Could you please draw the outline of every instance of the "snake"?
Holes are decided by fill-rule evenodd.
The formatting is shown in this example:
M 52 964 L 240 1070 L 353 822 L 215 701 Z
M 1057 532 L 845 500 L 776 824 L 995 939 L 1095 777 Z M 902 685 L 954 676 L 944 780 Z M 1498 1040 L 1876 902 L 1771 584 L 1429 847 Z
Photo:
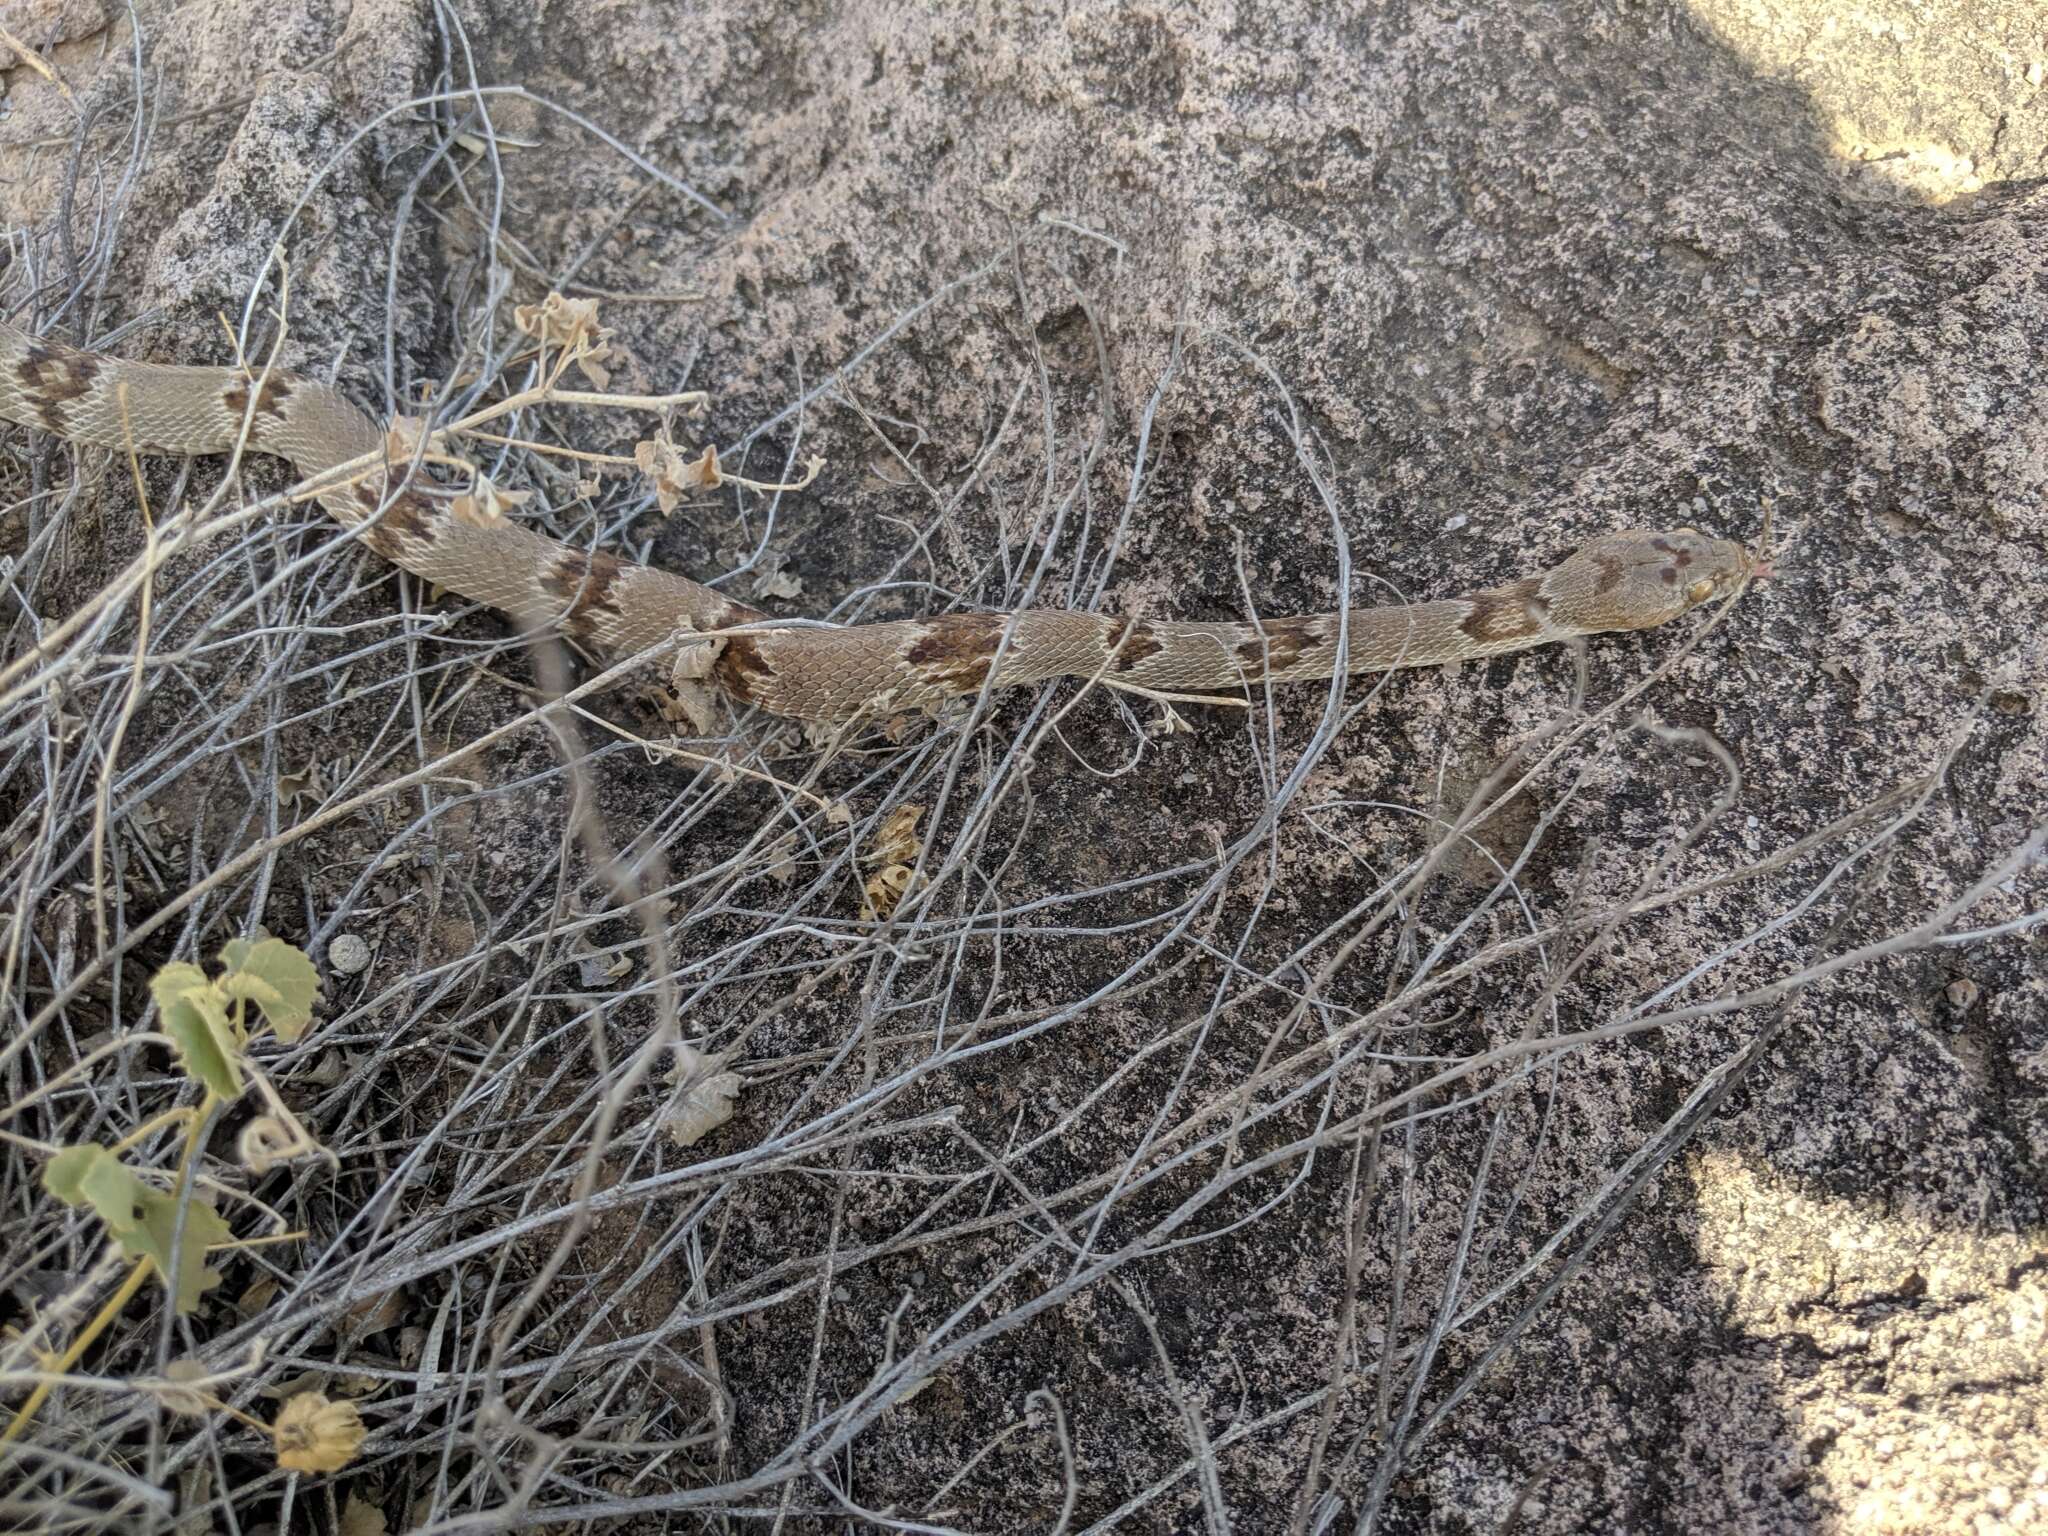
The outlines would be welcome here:
M 216 455 L 246 447 L 283 459 L 318 488 L 320 505 L 378 555 L 433 585 L 500 611 L 528 630 L 555 630 L 599 654 L 619 658 L 689 647 L 699 659 L 686 675 L 704 679 L 733 703 L 823 728 L 866 717 L 935 710 L 968 694 L 1073 677 L 1164 699 L 1237 694 L 1260 682 L 1288 683 L 1491 657 L 1591 635 L 1653 628 L 1734 590 L 1768 567 L 1741 544 L 1687 528 L 1622 530 L 1597 537 L 1556 565 L 1506 584 L 1440 599 L 1244 621 L 1168 621 L 1071 610 L 964 611 L 851 625 L 790 623 L 674 572 L 561 542 L 504 515 L 478 516 L 385 458 L 390 433 L 337 387 L 287 371 L 147 363 L 70 346 L 0 321 L 0 418 L 75 443 L 151 455 Z M 367 473 L 331 473 L 368 455 L 378 466 Z

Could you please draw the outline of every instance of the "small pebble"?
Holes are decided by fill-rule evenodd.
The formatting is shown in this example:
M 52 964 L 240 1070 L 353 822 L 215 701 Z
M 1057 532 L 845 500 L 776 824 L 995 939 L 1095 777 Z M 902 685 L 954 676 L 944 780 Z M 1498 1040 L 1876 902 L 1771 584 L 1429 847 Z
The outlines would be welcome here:
M 1444 525 L 1444 532 L 1456 532 L 1467 526 L 1470 518 L 1464 514 L 1458 514 L 1447 519 Z
M 338 975 L 353 976 L 365 971 L 371 962 L 371 948 L 361 937 L 351 933 L 336 935 L 327 948 L 329 967 Z
M 1951 981 L 1944 990 L 1944 995 L 1948 1003 L 1959 1011 L 1966 1011 L 1975 1003 L 1980 995 L 1980 989 L 1975 982 L 1967 978 L 1958 978 Z

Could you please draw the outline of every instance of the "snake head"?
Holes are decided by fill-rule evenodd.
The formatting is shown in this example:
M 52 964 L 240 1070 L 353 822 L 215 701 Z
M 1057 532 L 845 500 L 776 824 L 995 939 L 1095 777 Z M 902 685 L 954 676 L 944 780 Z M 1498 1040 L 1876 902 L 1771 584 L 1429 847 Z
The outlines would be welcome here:
M 1588 618 L 1587 630 L 1646 628 L 1665 623 L 1701 604 L 1729 594 L 1748 577 L 1768 574 L 1768 568 L 1754 559 L 1742 545 L 1685 528 L 1673 530 L 1630 529 L 1599 538 L 1582 549 L 1554 573 L 1554 584 Z

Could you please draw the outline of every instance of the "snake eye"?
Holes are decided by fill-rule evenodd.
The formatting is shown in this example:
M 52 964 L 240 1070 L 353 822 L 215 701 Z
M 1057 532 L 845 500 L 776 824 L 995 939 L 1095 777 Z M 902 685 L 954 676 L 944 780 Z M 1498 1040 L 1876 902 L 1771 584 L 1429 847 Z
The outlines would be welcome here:
M 1701 579 L 1690 584 L 1686 590 L 1686 595 L 1689 603 L 1695 605 L 1705 602 L 1714 594 L 1714 582 L 1708 579 Z

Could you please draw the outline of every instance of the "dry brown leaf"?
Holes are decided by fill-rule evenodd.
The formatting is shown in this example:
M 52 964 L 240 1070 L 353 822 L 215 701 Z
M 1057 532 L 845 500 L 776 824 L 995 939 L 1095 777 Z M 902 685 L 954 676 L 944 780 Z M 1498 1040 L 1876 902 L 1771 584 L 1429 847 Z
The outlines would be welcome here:
M 208 1511 L 212 1490 L 212 1469 L 210 1461 L 195 1457 L 178 1475 L 178 1508 L 186 1512 L 172 1529 L 176 1536 L 214 1536 L 214 1527 Z
M 276 1277 L 266 1273 L 260 1275 L 240 1294 L 235 1303 L 236 1309 L 245 1317 L 253 1317 L 265 1310 L 280 1290 L 280 1283 Z
M 288 1122 L 276 1115 L 263 1115 L 251 1120 L 238 1134 L 236 1144 L 238 1161 L 246 1170 L 259 1177 L 273 1169 L 317 1149 L 317 1145 L 296 1122 Z
M 281 1381 L 260 1387 L 261 1395 L 275 1401 L 285 1401 L 305 1393 L 316 1393 L 324 1389 L 330 1379 L 330 1372 L 317 1369 L 308 1369 Z
M 551 291 L 539 304 L 515 306 L 514 323 L 518 330 L 548 346 L 567 348 L 586 340 L 597 340 L 601 333 L 598 323 L 598 307 L 595 299 L 570 299 L 558 291 Z
M 388 1528 L 385 1515 L 379 1507 L 351 1492 L 341 1514 L 337 1536 L 385 1536 Z
M 863 915 L 871 919 L 885 919 L 892 916 L 903 897 L 912 888 L 914 872 L 909 864 L 893 863 L 882 867 L 864 883 Z
M 718 453 L 715 445 L 707 445 L 700 457 L 685 467 L 686 483 L 708 489 L 717 487 L 724 482 L 719 463 Z
M 658 1120 L 677 1147 L 689 1147 L 728 1121 L 733 1113 L 734 1101 L 745 1084 L 738 1074 L 721 1070 L 730 1058 L 727 1053 L 707 1054 L 694 1045 L 685 1043 L 677 1045 L 675 1066 L 664 1080 L 680 1089 L 674 1101 L 663 1109 Z
M 868 864 L 915 864 L 924 848 L 924 842 L 918 838 L 918 819 L 924 815 L 924 807 L 906 801 L 890 813 L 874 831 L 874 842 L 870 842 L 865 858 Z
M 312 1473 L 336 1472 L 355 1458 L 367 1433 L 355 1403 L 331 1401 L 321 1392 L 303 1392 L 286 1401 L 271 1428 L 279 1467 L 288 1471 Z
M 787 573 L 788 556 L 780 552 L 768 551 L 761 554 L 751 586 L 752 594 L 758 599 L 795 599 L 803 594 L 803 580 Z
M 673 512 L 682 499 L 684 465 L 665 429 L 657 429 L 653 438 L 636 444 L 634 454 L 636 464 L 642 473 L 653 483 L 660 509 L 665 515 Z
M 921 803 L 904 803 L 891 812 L 878 829 L 863 859 L 871 866 L 890 864 L 914 864 L 923 846 L 916 833 L 916 827 L 926 808 Z
M 406 1314 L 406 1300 L 402 1286 L 395 1286 L 365 1299 L 347 1310 L 348 1335 L 352 1341 L 358 1341 L 396 1325 Z
M 279 773 L 275 781 L 276 794 L 281 805 L 290 806 L 302 798 L 316 802 L 324 795 L 323 766 L 316 760 L 295 771 Z
M 715 488 L 725 482 L 715 446 L 707 446 L 696 460 L 685 460 L 665 428 L 658 428 L 651 439 L 636 444 L 634 452 L 635 463 L 654 485 L 659 506 L 665 514 L 672 512 L 687 494 L 693 490 Z
M 531 491 L 509 491 L 498 488 L 480 471 L 474 474 L 471 490 L 455 497 L 450 504 L 451 515 L 458 520 L 479 527 L 488 527 L 503 521 L 506 513 L 521 506 L 531 499 Z
M 598 325 L 598 308 L 596 299 L 571 299 L 553 291 L 538 305 L 516 306 L 513 319 L 520 332 L 533 337 L 545 347 L 568 349 L 584 377 L 600 390 L 608 387 L 610 374 L 603 364 L 611 350 L 608 344 L 611 331 Z
M 385 448 L 387 460 L 393 464 L 410 464 L 419 454 L 428 432 L 427 421 L 421 417 L 401 414 L 392 418 L 386 429 Z
M 166 1365 L 163 1379 L 149 1385 L 160 1403 L 174 1413 L 197 1416 L 210 1412 L 214 1402 L 211 1395 L 189 1384 L 208 1378 L 212 1374 L 202 1362 L 188 1358 L 170 1360 Z
M 647 705 L 663 723 L 671 725 L 688 722 L 692 719 L 690 712 L 674 690 L 656 683 L 647 687 L 643 698 Z
M 787 887 L 794 879 L 799 869 L 797 859 L 801 846 L 795 834 L 785 833 L 762 851 L 761 857 L 767 877 Z

